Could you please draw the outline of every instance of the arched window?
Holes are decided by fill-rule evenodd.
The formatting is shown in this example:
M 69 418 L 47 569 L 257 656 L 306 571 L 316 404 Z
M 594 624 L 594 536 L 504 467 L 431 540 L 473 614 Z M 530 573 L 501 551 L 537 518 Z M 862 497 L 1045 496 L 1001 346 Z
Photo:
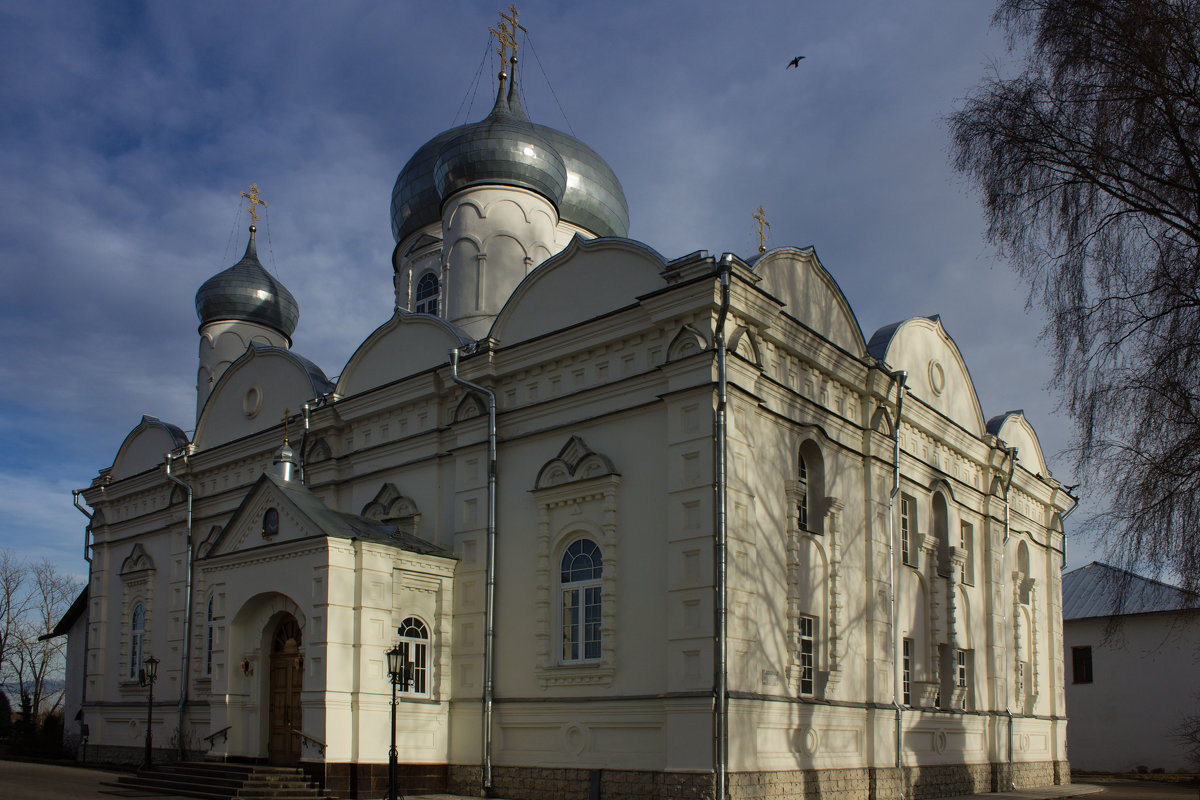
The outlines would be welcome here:
M 431 271 L 423 274 L 418 280 L 414 294 L 414 311 L 419 313 L 438 314 L 439 281 L 437 275 Z
M 794 498 L 796 502 L 796 519 L 798 531 L 816 534 L 823 534 L 825 486 L 824 462 L 820 448 L 815 441 L 809 439 L 801 444 L 797 456 L 797 477 Z
M 809 499 L 807 483 L 808 479 L 808 472 L 804 455 L 800 454 L 798 458 L 798 488 L 799 494 L 797 503 L 798 523 L 799 530 L 808 531 L 809 515 Z
M 215 598 L 210 597 L 207 605 L 206 624 L 205 670 L 204 674 L 210 676 L 212 673 L 212 667 L 215 623 L 214 608 L 214 602 Z
M 423 696 L 428 695 L 428 656 L 429 634 L 425 623 L 417 617 L 407 617 L 397 630 L 399 637 L 399 644 L 404 661 L 410 661 L 414 664 L 412 680 L 405 694 Z
M 134 608 L 131 616 L 130 633 L 130 646 L 129 679 L 136 680 L 139 676 L 139 670 L 143 668 L 146 620 L 145 606 L 139 603 Z
M 561 588 L 562 660 L 568 662 L 595 660 L 601 658 L 601 594 L 602 560 L 600 548 L 589 539 L 581 539 L 572 543 L 564 553 L 561 564 L 560 584 Z

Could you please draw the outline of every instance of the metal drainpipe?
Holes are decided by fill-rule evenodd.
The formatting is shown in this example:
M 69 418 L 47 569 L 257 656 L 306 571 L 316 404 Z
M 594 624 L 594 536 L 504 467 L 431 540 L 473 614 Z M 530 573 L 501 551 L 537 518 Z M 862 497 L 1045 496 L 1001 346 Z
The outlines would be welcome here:
M 716 539 L 715 543 L 716 591 L 716 659 L 714 725 L 716 772 L 716 800 L 725 800 L 727 791 L 728 759 L 728 701 L 727 680 L 728 676 L 727 555 L 727 373 L 725 325 L 730 304 L 730 280 L 733 263 L 733 256 L 726 252 L 718 263 L 721 297 L 714 338 L 717 351 L 718 373 L 718 398 L 716 420 Z
M 484 763 L 483 788 L 488 791 L 492 786 L 492 742 L 494 646 L 494 633 L 496 510 L 497 446 L 497 415 L 495 394 L 491 390 L 460 377 L 458 373 L 458 364 L 461 348 L 450 349 L 451 372 L 453 380 L 460 385 L 483 394 L 488 398 L 489 427 L 487 551 L 485 610 L 484 694 L 483 701 L 483 737 Z
M 299 482 L 305 484 L 306 445 L 310 427 L 310 416 L 311 410 L 326 404 L 329 394 L 325 393 L 305 402 L 302 407 L 304 426 L 300 446 L 300 450 L 297 462 Z
M 906 391 L 907 374 L 904 370 L 893 373 L 884 371 L 891 376 L 897 387 L 897 409 L 893 432 L 893 486 L 889 496 L 888 533 L 889 565 L 889 624 L 892 632 L 893 672 L 893 704 L 895 712 L 895 763 L 897 771 L 902 769 L 902 748 L 903 744 L 902 725 L 903 706 L 901 700 L 903 690 L 901 670 L 896 660 L 902 658 L 899 632 L 896 617 L 896 559 L 894 535 L 894 508 L 896 499 L 900 489 L 900 446 L 899 437 L 902 419 L 904 398 Z
M 76 489 L 71 489 L 71 500 L 82 515 L 88 518 L 88 526 L 83 531 L 83 559 L 88 562 L 88 591 L 91 591 L 91 547 L 88 541 L 91 533 L 91 525 L 92 513 L 79 504 L 79 495 L 84 493 Z M 83 684 L 79 686 L 79 710 L 83 712 L 83 704 L 88 702 L 88 646 L 91 633 L 91 623 L 89 619 L 83 626 Z M 88 619 L 89 614 L 85 610 L 84 619 Z M 83 757 L 86 761 L 86 752 Z
M 187 493 L 186 540 L 187 567 L 185 574 L 185 585 L 186 599 L 184 623 L 184 642 L 181 667 L 181 687 L 178 705 L 179 726 L 178 739 L 180 760 L 185 757 L 186 751 L 184 731 L 185 711 L 190 681 L 191 633 L 194 598 L 192 589 L 194 567 L 193 556 L 193 491 L 191 486 L 172 473 L 172 463 L 175 458 L 183 457 L 185 469 L 188 465 L 189 447 L 185 446 L 179 454 L 168 452 L 165 458 L 165 473 L 167 478 L 185 489 Z
M 1007 553 L 1007 543 L 1010 537 L 1010 490 L 1015 471 L 1017 448 L 1009 448 L 999 445 L 1000 449 L 1005 452 L 1010 460 L 1010 466 L 1004 489 L 1005 514 L 1004 529 L 1001 552 L 1001 580 L 1005 579 L 1005 565 Z M 1011 705 L 1011 699 L 1008 695 L 1008 684 L 1006 680 L 1006 708 L 1008 724 L 1007 736 L 1008 734 L 1007 757 L 1009 769 L 1008 778 L 1010 790 L 1015 790 L 1013 742 L 1013 715 Z M 1008 604 L 1005 603 L 1002 618 L 1006 638 L 1008 634 L 1007 614 Z M 1019 590 L 1017 586 L 1013 588 L 1014 593 Z

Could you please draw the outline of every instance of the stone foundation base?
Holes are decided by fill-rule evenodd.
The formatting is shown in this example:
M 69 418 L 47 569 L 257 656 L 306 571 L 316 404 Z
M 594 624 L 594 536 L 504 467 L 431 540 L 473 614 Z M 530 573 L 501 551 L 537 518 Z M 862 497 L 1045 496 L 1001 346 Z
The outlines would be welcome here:
M 326 791 L 342 798 L 379 798 L 388 796 L 388 763 L 331 763 L 325 765 L 323 780 L 321 776 L 313 774 L 309 767 L 319 770 L 321 764 L 305 764 L 306 771 L 312 779 L 324 783 Z M 442 794 L 447 792 L 447 766 L 443 764 L 422 764 L 400 763 L 397 767 L 397 796 L 413 795 Z M 472 794 L 478 795 L 478 785 Z
M 1070 783 L 1070 774 L 1067 762 L 1016 763 L 1010 776 L 1008 763 L 990 763 L 891 768 L 870 768 L 730 773 L 728 789 L 730 800 L 919 800 L 1008 790 L 1014 780 L 1017 789 Z M 680 773 L 499 766 L 493 768 L 491 796 L 522 800 L 715 800 L 712 773 Z M 482 772 L 478 766 L 452 765 L 447 769 L 446 791 L 465 796 L 480 796 Z

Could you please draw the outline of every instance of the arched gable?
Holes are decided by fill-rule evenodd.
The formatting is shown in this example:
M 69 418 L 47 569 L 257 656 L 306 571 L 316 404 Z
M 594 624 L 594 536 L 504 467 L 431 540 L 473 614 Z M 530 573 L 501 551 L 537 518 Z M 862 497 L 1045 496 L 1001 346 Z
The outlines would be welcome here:
M 188 443 L 187 435 L 178 427 L 164 422 L 153 416 L 144 415 L 138 425 L 126 436 L 118 450 L 109 474 L 114 481 L 156 468 L 164 462 L 166 453 L 179 449 Z
M 505 345 L 523 341 L 591 319 L 635 303 L 638 297 L 666 286 L 661 274 L 666 264 L 660 255 L 648 247 L 632 240 L 612 238 L 588 240 L 576 235 L 563 251 L 546 261 L 524 278 L 512 293 L 492 326 L 490 336 Z
M 436 316 L 397 310 L 391 319 L 375 330 L 356 350 L 341 373 L 336 389 L 338 396 L 349 397 L 449 362 L 449 350 L 463 346 L 467 341 L 447 322 Z
M 861 328 L 849 304 L 837 283 L 820 262 L 813 248 L 782 247 L 768 251 L 754 261 L 753 270 L 762 279 L 758 287 L 783 303 L 785 312 L 846 351 L 860 357 L 866 353 L 866 345 Z
M 249 435 L 281 423 L 286 410 L 297 413 L 304 403 L 333 390 L 333 385 L 315 364 L 283 348 L 253 345 L 225 371 L 207 400 L 197 423 L 194 441 L 200 450 Z
M 906 387 L 910 393 L 976 436 L 982 436 L 985 431 L 984 419 L 975 388 L 966 364 L 956 344 L 942 326 L 940 317 L 916 317 L 882 328 L 873 335 L 867 346 L 868 353 L 894 370 L 907 372 Z
M 1013 410 L 992 418 L 987 423 L 987 431 L 996 436 L 1007 446 L 1017 448 L 1017 461 L 1031 473 L 1049 477 L 1051 474 L 1048 467 L 1036 433 L 1021 410 Z

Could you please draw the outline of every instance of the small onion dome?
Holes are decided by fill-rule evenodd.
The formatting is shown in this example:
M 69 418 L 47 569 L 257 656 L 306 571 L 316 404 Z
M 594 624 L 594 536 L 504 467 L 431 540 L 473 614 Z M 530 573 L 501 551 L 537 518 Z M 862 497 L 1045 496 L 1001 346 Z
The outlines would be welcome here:
M 391 205 L 392 233 L 397 243 L 423 227 L 441 220 L 441 203 L 449 196 L 444 190 L 452 192 L 465 186 L 488 182 L 522 186 L 541 193 L 556 203 L 560 219 L 577 225 L 598 236 L 626 236 L 628 232 L 628 210 L 623 190 L 613 171 L 596 152 L 572 136 L 549 127 L 529 122 L 513 86 L 505 96 L 503 80 L 493 110 L 484 121 L 443 131 L 417 150 L 400 172 L 394 186 Z M 565 190 L 556 190 L 560 182 L 549 151 L 556 154 L 566 172 Z M 501 137 L 495 142 L 488 142 L 493 130 Z M 524 151 L 527 144 L 533 155 Z
M 562 157 L 546 139 L 537 133 L 518 103 L 510 103 L 504 92 L 504 83 L 502 79 L 494 108 L 483 121 L 464 127 L 459 133 L 443 145 L 436 159 L 434 170 L 435 185 L 443 202 L 460 190 L 477 185 L 505 185 L 521 187 L 538 193 L 558 207 L 566 191 L 567 175 Z
M 201 326 L 214 322 L 238 320 L 259 324 L 277 331 L 290 340 L 298 322 L 299 312 L 297 303 L 292 294 L 262 266 L 257 255 L 255 239 L 256 227 L 250 226 L 250 237 L 244 256 L 238 263 L 212 277 L 201 286 L 195 297 L 195 304 Z

